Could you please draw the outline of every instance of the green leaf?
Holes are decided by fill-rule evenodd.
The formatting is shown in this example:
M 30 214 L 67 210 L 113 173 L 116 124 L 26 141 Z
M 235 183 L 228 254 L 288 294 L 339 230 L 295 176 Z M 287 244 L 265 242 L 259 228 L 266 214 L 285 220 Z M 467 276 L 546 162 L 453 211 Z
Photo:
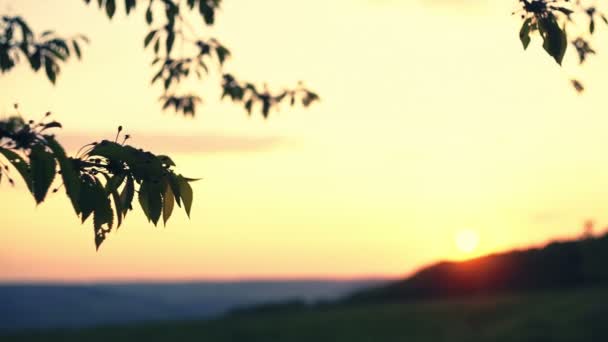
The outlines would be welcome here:
M 154 37 L 156 35 L 157 31 L 158 30 L 151 30 L 146 36 L 144 40 L 144 48 L 147 47 Z
M 122 210 L 122 217 L 126 217 L 127 212 L 132 208 L 132 203 L 134 196 L 134 181 L 131 176 L 127 176 L 127 179 L 124 187 L 120 195 L 120 201 Z
M 41 130 L 44 130 L 52 128 L 62 128 L 62 126 L 59 122 L 55 121 L 50 122 L 45 124 L 43 124 L 43 129 Z
M 74 51 L 78 59 L 81 59 L 82 55 L 81 54 L 81 50 L 79 46 L 79 45 L 76 40 L 73 40 L 72 43 Z
M 230 56 L 230 53 L 228 49 L 221 45 L 216 48 L 216 53 L 218 57 L 220 64 L 224 64 L 225 60 Z
M 136 6 L 136 1 L 134 0 L 125 0 L 125 4 L 126 14 L 129 15 L 132 9 L 134 9 Z
M 530 35 L 530 30 L 531 18 L 527 18 L 524 22 L 519 33 L 520 39 L 524 48 L 524 51 L 528 47 L 531 40 Z
M 107 196 L 103 186 L 99 180 L 95 179 L 95 182 L 92 188 L 96 197 L 93 215 L 94 229 L 96 249 L 98 250 L 105 238 L 106 233 L 110 231 L 113 225 L 113 214 L 110 200 Z M 103 229 L 103 225 L 108 225 L 107 229 Z
M 592 17 L 591 19 L 590 22 L 589 30 L 592 35 L 595 31 L 595 21 Z
M 107 193 L 111 193 L 117 191 L 117 190 L 122 184 L 125 178 L 125 174 L 117 174 L 108 179 L 105 189 Z
M 148 6 L 145 16 L 147 24 L 150 25 L 152 23 L 153 19 L 152 10 L 151 11 L 151 6 Z
M 166 182 L 165 185 L 165 189 L 163 199 L 163 222 L 165 226 L 170 217 L 173 211 L 174 207 L 175 198 L 170 186 L 168 182 Z
M 120 196 L 117 190 L 115 190 L 111 192 L 112 198 L 114 202 L 114 205 L 116 213 L 117 224 L 117 228 L 121 226 L 123 218 L 123 214 L 124 210 L 122 207 L 122 204 Z
M 46 57 L 44 60 L 45 64 L 45 71 L 49 80 L 51 81 L 51 83 L 55 84 L 56 80 L 56 75 L 54 63 L 50 58 Z
M 53 156 L 53 154 L 45 150 L 45 148 L 41 145 L 36 144 L 32 146 L 30 154 L 30 160 L 32 179 L 33 194 L 37 203 L 41 203 L 45 198 L 49 188 L 55 176 L 56 170 L 56 162 Z
M 189 218 L 190 216 L 191 209 L 193 198 L 193 192 L 191 187 L 188 183 L 188 182 L 184 177 L 180 176 L 177 177 L 178 181 L 179 189 L 180 196 L 184 204 L 184 208 L 188 216 Z
M 154 52 L 157 56 L 160 49 L 160 39 L 157 39 L 154 45 L 153 50 L 154 48 Z M 161 72 L 162 74 L 162 69 Z
M 110 200 L 107 195 L 102 184 L 97 180 L 94 187 L 96 196 L 96 205 L 94 209 L 94 225 L 96 228 L 101 226 L 107 224 L 110 229 L 113 225 L 113 214 Z
M 45 136 L 47 141 L 47 145 L 52 151 L 59 165 L 64 185 L 68 196 L 76 213 L 80 213 L 79 205 L 80 187 L 81 182 L 79 176 L 79 171 L 74 166 L 73 160 L 67 157 L 65 152 L 61 145 L 51 136 Z
M 570 9 L 563 7 L 560 6 L 555 8 L 556 10 L 561 12 L 567 16 L 570 17 L 571 14 L 575 12 L 574 11 Z
M 81 218 L 81 222 L 84 223 L 93 212 L 96 206 L 96 202 L 100 195 L 96 191 L 95 180 L 93 180 L 91 176 L 86 175 L 81 178 L 80 191 L 78 198 L 78 205 L 80 209 Z
M 548 17 L 537 17 L 539 28 L 539 30 L 544 41 L 543 47 L 548 54 L 553 57 L 558 64 L 561 65 L 568 45 L 567 42 L 567 36 L 565 31 L 561 29 L 553 15 L 549 15 Z
M 204 0 L 199 1 L 199 13 L 203 16 L 204 20 L 207 25 L 213 25 L 214 21 L 214 10 L 213 8 L 209 6 L 208 2 Z
M 114 15 L 116 10 L 116 7 L 115 0 L 106 0 L 105 10 L 106 10 L 107 15 L 111 20 Z
M 175 34 L 172 30 L 168 32 L 166 42 L 166 47 L 167 55 L 170 55 L 175 39 Z
M 162 206 L 162 202 L 161 187 L 157 184 L 153 182 L 149 181 L 143 181 L 140 187 L 138 199 L 144 213 L 150 222 L 151 220 L 155 226 L 157 224 L 161 214 Z
M 16 153 L 10 150 L 0 147 L 0 152 L 11 164 L 19 173 L 30 191 L 33 192 L 32 187 L 31 173 L 30 168 L 26 161 L 22 158 Z
M 171 166 L 176 166 L 175 162 L 168 156 L 166 155 L 158 155 L 157 158 L 159 158 L 162 163 Z
M 178 176 L 172 172 L 167 175 L 167 179 L 168 183 L 171 188 L 173 194 L 177 205 L 181 207 L 181 199 L 179 181 Z

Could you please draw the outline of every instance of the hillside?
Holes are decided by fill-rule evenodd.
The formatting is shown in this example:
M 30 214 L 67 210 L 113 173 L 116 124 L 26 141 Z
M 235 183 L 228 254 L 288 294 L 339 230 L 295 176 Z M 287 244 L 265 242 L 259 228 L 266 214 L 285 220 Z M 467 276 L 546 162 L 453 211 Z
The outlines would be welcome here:
M 0 337 L 3 342 L 49 341 L 78 342 L 82 341 L 93 342 L 169 341 L 246 342 L 364 342 L 374 341 L 451 342 L 455 341 L 472 342 L 484 341 L 501 342 L 533 342 L 608 341 L 608 329 L 604 329 L 608 311 L 608 289 L 580 289 L 563 291 L 551 291 L 526 295 L 484 296 L 436 301 L 426 301 L 407 303 L 363 304 L 350 306 L 319 308 L 286 312 L 227 317 L 210 321 L 194 321 L 151 324 L 126 327 L 108 327 L 71 331 L 42 332 Z
M 11 330 L 61 328 L 74 328 L 104 324 L 121 324 L 148 321 L 165 321 L 189 319 L 204 319 L 218 316 L 238 307 L 298 299 L 304 301 L 334 300 L 355 290 L 379 284 L 377 280 L 341 281 L 307 280 L 297 281 L 288 281 L 196 282 L 185 283 L 51 284 L 0 284 L 0 332 Z
M 461 262 L 442 262 L 423 269 L 406 279 L 357 292 L 347 298 L 345 302 L 379 302 L 445 298 L 448 297 L 544 290 L 565 289 L 583 287 L 608 285 L 608 268 L 605 263 L 608 259 L 608 234 L 601 237 L 550 243 L 543 248 L 521 250 L 489 255 Z

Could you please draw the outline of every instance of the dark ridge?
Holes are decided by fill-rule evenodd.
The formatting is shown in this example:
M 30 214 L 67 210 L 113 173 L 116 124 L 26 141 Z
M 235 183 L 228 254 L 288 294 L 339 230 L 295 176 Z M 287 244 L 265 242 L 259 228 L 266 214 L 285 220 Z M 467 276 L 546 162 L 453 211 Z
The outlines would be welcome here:
M 405 301 L 425 299 L 438 299 L 451 297 L 561 289 L 565 289 L 608 284 L 608 268 L 604 265 L 608 257 L 608 234 L 597 238 L 592 237 L 576 240 L 553 242 L 544 247 L 489 255 L 462 262 L 441 262 L 423 269 L 406 279 L 356 292 L 345 299 L 341 303 L 366 302 Z

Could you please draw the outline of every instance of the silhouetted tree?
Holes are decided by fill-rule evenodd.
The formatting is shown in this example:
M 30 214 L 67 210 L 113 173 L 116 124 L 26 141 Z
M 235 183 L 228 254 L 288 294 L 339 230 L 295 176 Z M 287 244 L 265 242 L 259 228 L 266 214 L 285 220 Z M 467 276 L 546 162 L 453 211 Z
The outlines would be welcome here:
M 171 0 L 99 0 L 94 1 L 109 19 L 113 18 L 120 4 L 128 17 L 132 15 L 137 5 L 145 7 L 145 19 L 151 30 L 144 36 L 144 47 L 150 49 L 154 56 L 152 65 L 157 71 L 151 80 L 151 84 L 162 83 L 163 93 L 160 97 L 163 109 L 171 108 L 186 115 L 194 116 L 201 97 L 197 94 L 179 89 L 182 81 L 194 78 L 202 81 L 209 72 L 210 67 L 216 67 L 221 74 L 223 94 L 222 98 L 227 98 L 243 106 L 249 115 L 257 107 L 265 118 L 269 116 L 270 111 L 284 102 L 288 102 L 293 107 L 297 102 L 307 107 L 319 99 L 317 94 L 305 88 L 300 81 L 294 88 L 271 91 L 265 85 L 262 89 L 251 82 L 246 82 L 223 70 L 226 62 L 231 56 L 230 50 L 216 38 L 211 37 L 205 38 L 200 36 L 193 27 L 214 26 L 217 11 L 221 4 L 222 0 L 189 0 L 185 1 Z M 23 18 L 3 16 L 0 22 L 0 72 L 8 72 L 23 59 L 27 60 L 34 71 L 44 68 L 48 80 L 55 84 L 60 71 L 60 65 L 74 55 L 80 58 L 82 53 L 81 44 L 89 40 L 81 34 L 69 39 L 59 37 L 52 31 L 45 31 L 37 36 Z M 193 17 L 200 21 L 192 24 L 186 18 Z M 176 43 L 183 47 L 179 52 L 175 51 Z M 92 0 L 84 0 L 89 5 Z
M 196 180 L 174 173 L 175 162 L 169 157 L 155 154 L 125 144 L 130 135 L 121 135 L 121 126 L 114 141 L 104 140 L 86 145 L 73 157 L 68 157 L 60 144 L 48 130 L 62 127 L 57 121 L 48 121 L 49 113 L 39 122 L 25 121 L 20 114 L 0 121 L 0 153 L 6 161 L 0 160 L 0 182 L 4 174 L 10 184 L 15 184 L 10 170 L 18 172 L 38 204 L 45 199 L 57 173 L 61 174 L 62 186 L 82 222 L 93 216 L 95 244 L 97 249 L 114 226 L 119 227 L 130 209 L 136 192 L 140 206 L 149 221 L 156 225 L 162 216 L 165 224 L 173 212 L 174 204 L 182 205 L 189 216 L 194 195 L 188 182 Z M 144 38 L 144 47 L 152 50 L 154 57 L 152 64 L 158 70 L 152 79 L 152 84 L 159 82 L 163 84 L 162 109 L 172 108 L 179 114 L 194 116 L 201 96 L 179 90 L 181 82 L 193 76 L 200 80 L 209 72 L 209 66 L 215 66 L 222 75 L 223 98 L 227 97 L 235 103 L 241 104 L 249 115 L 256 107 L 266 119 L 272 109 L 284 102 L 294 106 L 298 102 L 307 107 L 320 98 L 300 83 L 296 87 L 273 92 L 266 87 L 261 89 L 252 83 L 240 81 L 231 74 L 223 71 L 224 64 L 231 57 L 230 50 L 213 37 L 205 38 L 198 36 L 186 17 L 194 17 L 207 26 L 213 25 L 222 0 L 189 0 L 185 1 L 161 0 L 96 0 L 96 4 L 110 20 L 114 17 L 118 6 L 122 6 L 127 16 L 131 15 L 138 4 L 145 7 L 145 20 L 151 28 Z M 26 20 L 18 16 L 2 16 L 0 20 L 0 73 L 10 72 L 19 62 L 26 61 L 35 72 L 43 69 L 49 81 L 55 85 L 63 64 L 74 56 L 80 59 L 83 53 L 82 44 L 90 42 L 86 36 L 79 34 L 71 38 L 62 38 L 50 30 L 37 34 L 31 29 Z M 178 53 L 173 49 L 176 43 L 190 48 L 180 49 L 188 53 Z M 83 1 L 90 5 L 90 0 Z
M 182 205 L 189 216 L 194 193 L 188 183 L 194 180 L 175 173 L 175 163 L 170 157 L 151 153 L 126 144 L 129 135 L 121 135 L 122 127 L 119 127 L 114 141 L 104 140 L 83 146 L 74 157 L 68 157 L 63 148 L 49 131 L 61 127 L 60 123 L 48 120 L 51 113 L 47 113 L 42 120 L 25 122 L 19 115 L 0 121 L 0 153 L 8 163 L 0 162 L 0 182 L 4 174 L 10 184 L 15 184 L 10 171 L 15 170 L 21 177 L 37 204 L 43 202 L 57 174 L 61 175 L 62 185 L 76 213 L 84 223 L 91 215 L 93 219 L 95 246 L 99 247 L 114 226 L 119 227 L 132 206 L 136 192 L 139 204 L 149 221 L 156 225 L 162 216 L 165 225 L 172 214 L 176 202 L 178 206 Z
M 531 42 L 531 34 L 538 33 L 543 41 L 543 49 L 561 66 L 569 44 L 573 46 L 576 50 L 581 65 L 592 55 L 597 53 L 592 47 L 591 40 L 596 30 L 597 23 L 601 21 L 608 25 L 608 17 L 595 6 L 596 1 L 572 0 L 519 0 L 522 7 L 520 11 L 514 12 L 521 15 L 523 22 L 519 36 L 525 50 Z M 572 79 L 572 84 L 576 91 L 581 92 L 585 89 L 579 80 Z M 581 32 L 573 38 L 567 32 L 568 28 L 578 28 Z M 588 26 L 580 24 L 586 21 Z M 580 30 L 581 26 L 587 28 Z

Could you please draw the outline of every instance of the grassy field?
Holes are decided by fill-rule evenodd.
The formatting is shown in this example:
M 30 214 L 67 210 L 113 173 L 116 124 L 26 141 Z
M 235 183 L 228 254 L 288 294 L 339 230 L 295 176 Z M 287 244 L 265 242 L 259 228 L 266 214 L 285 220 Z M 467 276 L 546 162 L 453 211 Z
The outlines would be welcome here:
M 203 341 L 207 342 L 232 341 L 254 342 L 259 341 L 321 342 L 326 341 L 408 341 L 412 342 L 421 341 L 519 341 L 608 341 L 608 289 L 584 289 L 521 295 L 485 297 L 411 303 L 376 304 L 363 306 L 318 308 L 286 313 L 269 313 L 235 316 L 209 321 L 148 324 L 124 327 L 106 327 L 73 331 L 34 333 L 0 337 L 1 341 L 147 341 Z

